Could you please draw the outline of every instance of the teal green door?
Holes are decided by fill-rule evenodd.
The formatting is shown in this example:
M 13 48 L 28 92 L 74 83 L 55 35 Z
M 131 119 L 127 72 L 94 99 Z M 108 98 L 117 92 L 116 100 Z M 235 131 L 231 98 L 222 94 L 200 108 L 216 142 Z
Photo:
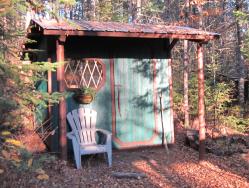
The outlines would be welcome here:
M 114 63 L 114 71 L 115 79 L 114 83 L 115 89 L 115 99 L 116 121 L 116 129 L 114 135 L 116 143 L 120 148 L 125 147 L 132 147 L 140 145 L 152 145 L 157 136 L 156 133 L 158 129 L 156 120 L 157 120 L 156 116 L 158 115 L 155 104 L 156 98 L 155 86 L 154 83 L 156 71 L 155 70 L 155 63 L 150 60 L 122 59 L 116 59 Z

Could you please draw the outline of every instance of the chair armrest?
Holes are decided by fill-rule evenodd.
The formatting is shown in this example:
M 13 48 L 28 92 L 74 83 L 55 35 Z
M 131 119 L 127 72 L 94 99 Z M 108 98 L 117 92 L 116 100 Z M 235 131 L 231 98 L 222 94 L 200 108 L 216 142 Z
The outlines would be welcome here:
M 100 129 L 96 129 L 96 132 L 99 133 L 100 133 L 100 144 L 111 144 L 111 139 L 112 133 L 106 130 Z
M 67 137 L 70 139 L 76 139 L 76 137 L 74 133 L 72 132 L 74 131 L 67 133 Z

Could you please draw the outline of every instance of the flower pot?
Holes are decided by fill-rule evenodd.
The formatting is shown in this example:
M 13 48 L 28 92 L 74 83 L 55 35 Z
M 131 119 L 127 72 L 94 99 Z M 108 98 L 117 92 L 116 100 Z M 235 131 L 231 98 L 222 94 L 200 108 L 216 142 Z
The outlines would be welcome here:
M 77 93 L 73 95 L 74 100 L 78 103 L 81 104 L 90 104 L 93 100 L 93 96 L 90 94 L 77 94 Z

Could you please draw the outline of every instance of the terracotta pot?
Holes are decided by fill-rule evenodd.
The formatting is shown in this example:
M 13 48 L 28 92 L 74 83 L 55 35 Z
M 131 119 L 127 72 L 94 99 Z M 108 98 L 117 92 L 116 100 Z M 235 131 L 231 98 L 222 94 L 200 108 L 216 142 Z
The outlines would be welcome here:
M 93 98 L 91 94 L 77 94 L 77 93 L 73 95 L 73 97 L 76 102 L 80 104 L 90 104 L 93 100 Z

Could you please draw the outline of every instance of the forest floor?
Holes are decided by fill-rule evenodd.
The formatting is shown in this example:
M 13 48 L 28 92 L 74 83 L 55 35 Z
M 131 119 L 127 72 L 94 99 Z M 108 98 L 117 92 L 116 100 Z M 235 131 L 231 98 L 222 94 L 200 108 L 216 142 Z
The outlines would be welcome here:
M 170 148 L 168 156 L 163 147 L 152 147 L 126 151 L 113 151 L 113 166 L 109 168 L 102 154 L 85 158 L 84 156 L 82 160 L 83 165 L 81 170 L 75 170 L 74 161 L 65 162 L 55 159 L 44 158 L 40 164 L 35 167 L 35 158 L 28 158 L 26 167 L 16 158 L 14 163 L 8 159 L 9 153 L 3 150 L 0 156 L 0 187 L 68 187 L 72 188 L 85 187 L 105 187 L 109 188 L 114 187 L 149 187 L 147 188 L 157 187 L 241 187 L 239 188 L 249 187 L 249 153 L 237 153 L 230 156 L 217 156 L 208 152 L 205 162 L 198 163 L 198 151 L 184 145 L 185 136 L 183 130 L 178 130 L 176 136 L 176 144 Z M 112 175 L 117 172 L 132 172 L 144 174 L 147 177 L 133 178 L 117 178 Z M 38 155 L 39 160 L 42 157 Z

